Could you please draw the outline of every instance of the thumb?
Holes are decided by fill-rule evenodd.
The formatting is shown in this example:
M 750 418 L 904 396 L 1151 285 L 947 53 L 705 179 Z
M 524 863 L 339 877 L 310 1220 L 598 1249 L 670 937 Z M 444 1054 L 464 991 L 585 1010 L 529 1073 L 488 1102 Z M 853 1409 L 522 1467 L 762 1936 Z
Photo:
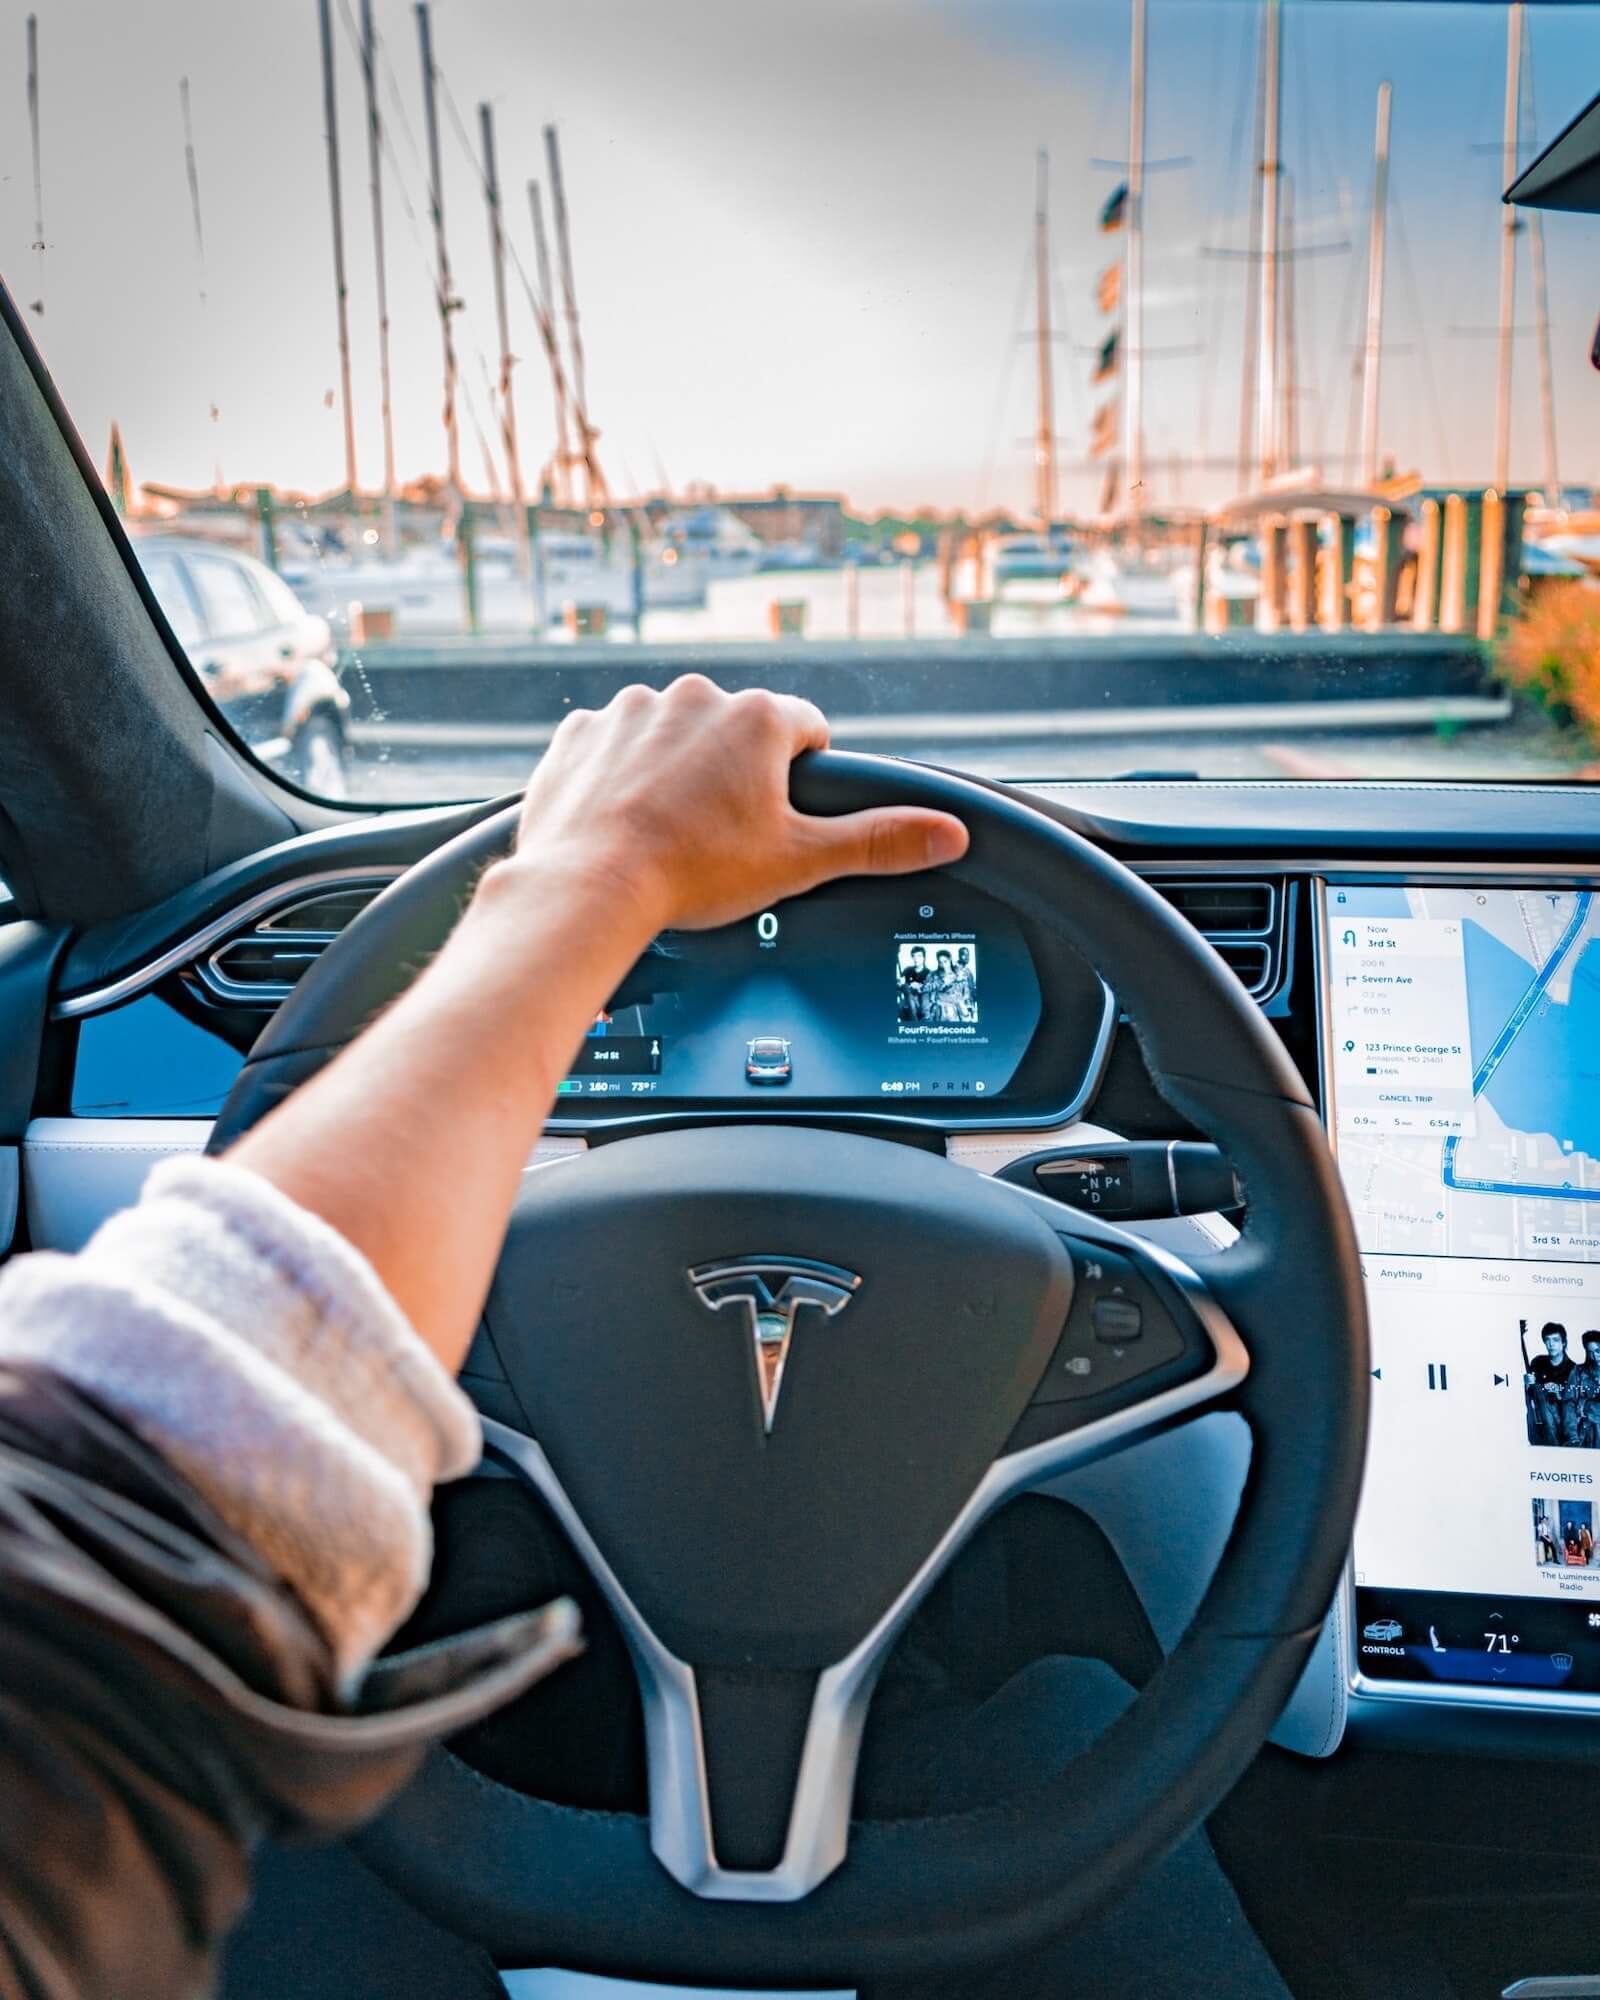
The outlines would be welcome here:
M 821 881 L 844 875 L 897 875 L 952 863 L 966 852 L 970 836 L 963 822 L 951 815 L 919 807 L 897 806 L 868 809 L 834 817 L 812 817 L 808 822 Z

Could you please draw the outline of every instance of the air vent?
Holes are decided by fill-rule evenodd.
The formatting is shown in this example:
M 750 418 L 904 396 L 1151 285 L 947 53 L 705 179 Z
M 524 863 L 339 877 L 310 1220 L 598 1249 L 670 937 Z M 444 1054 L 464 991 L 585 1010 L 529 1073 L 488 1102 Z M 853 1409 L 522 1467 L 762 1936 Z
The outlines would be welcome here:
M 1150 885 L 1206 937 L 1253 997 L 1264 1001 L 1277 991 L 1283 972 L 1285 898 L 1282 884 L 1269 880 L 1225 877 L 1209 878 L 1153 878 Z
M 211 997 L 229 1006 L 269 1012 L 278 1006 L 337 935 L 351 923 L 383 889 L 383 881 L 331 885 L 313 895 L 288 895 L 284 901 L 192 963 L 190 970 Z
M 346 928 L 377 894 L 377 886 L 369 885 L 331 889 L 285 906 L 264 919 L 257 927 L 264 932 L 332 936 Z
M 1272 884 L 1260 881 L 1217 881 L 1191 882 L 1176 881 L 1160 885 L 1161 894 L 1206 935 L 1266 935 L 1273 929 L 1277 895 Z

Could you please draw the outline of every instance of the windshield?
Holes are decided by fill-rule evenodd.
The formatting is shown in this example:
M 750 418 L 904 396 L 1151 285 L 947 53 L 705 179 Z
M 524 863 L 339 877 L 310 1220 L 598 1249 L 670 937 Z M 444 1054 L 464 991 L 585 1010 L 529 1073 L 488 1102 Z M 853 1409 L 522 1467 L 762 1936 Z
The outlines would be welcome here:
M 27 114 L 0 190 L 3 269 L 129 529 L 173 633 L 245 744 L 308 791 L 385 803 L 486 795 L 519 783 L 565 712 L 689 669 L 812 695 L 843 743 L 1009 776 L 1586 778 L 1600 749 L 1600 400 L 1589 364 L 1600 220 L 1504 207 L 1500 193 L 1580 109 L 1600 69 L 1600 7 L 1175 0 L 871 0 L 797 8 L 499 5 L 490 0 L 176 0 L 158 9 L 40 0 L 23 33 Z

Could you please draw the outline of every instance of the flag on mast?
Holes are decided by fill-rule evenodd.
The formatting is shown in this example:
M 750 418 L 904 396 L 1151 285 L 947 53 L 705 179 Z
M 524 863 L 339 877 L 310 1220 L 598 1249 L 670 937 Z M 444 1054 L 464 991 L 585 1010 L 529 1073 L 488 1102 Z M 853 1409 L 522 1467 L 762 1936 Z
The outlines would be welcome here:
M 1107 266 L 1098 278 L 1096 295 L 1098 308 L 1101 313 L 1107 315 L 1115 313 L 1121 304 L 1122 292 L 1122 264 L 1118 262 Z
M 1108 379 L 1117 372 L 1120 343 L 1120 328 L 1113 328 L 1099 344 L 1092 380 L 1097 383 Z
M 1125 182 L 1115 188 L 1103 206 L 1098 219 L 1099 230 L 1103 233 L 1111 233 L 1121 228 L 1125 222 L 1129 190 Z
M 1091 458 L 1101 458 L 1116 448 L 1118 441 L 1118 406 L 1114 400 L 1100 406 L 1093 414 L 1089 449 Z

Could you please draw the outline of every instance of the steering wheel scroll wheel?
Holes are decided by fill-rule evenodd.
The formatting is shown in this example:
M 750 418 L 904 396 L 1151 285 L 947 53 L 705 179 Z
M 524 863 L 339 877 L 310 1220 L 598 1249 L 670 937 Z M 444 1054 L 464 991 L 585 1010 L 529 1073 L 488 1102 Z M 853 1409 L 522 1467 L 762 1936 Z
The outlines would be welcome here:
M 889 802 L 936 806 L 967 821 L 971 847 L 950 872 L 1055 931 L 1099 969 L 1135 1028 L 1157 1090 L 1229 1155 L 1247 1197 L 1242 1234 L 1203 1271 L 1116 1227 L 894 1140 L 774 1122 L 708 1123 L 620 1140 L 523 1179 L 484 1318 L 524 1422 L 485 1424 L 488 1456 L 540 1490 L 615 1611 L 637 1670 L 646 1721 L 649 1817 L 562 1808 L 495 1784 L 442 1749 L 359 1841 L 364 1859 L 415 1903 L 507 1964 L 543 1963 L 704 1983 L 849 1984 L 1005 1955 L 1070 1928 L 1145 1870 L 1219 1802 L 1263 1743 L 1313 1647 L 1348 1550 L 1366 1440 L 1366 1314 L 1354 1233 L 1315 1108 L 1273 1031 L 1213 950 L 1134 873 L 1017 797 L 908 764 L 825 751 L 795 764 L 795 803 L 823 814 Z M 1231 1536 L 1190 1626 L 1154 1678 L 1089 1751 L 998 1804 L 927 1819 L 851 1819 L 857 1748 L 879 1668 L 915 1606 L 980 1520 L 1014 1492 L 1219 1406 L 1240 1411 L 1252 1434 L 1251 1466 Z M 446 937 L 483 865 L 515 838 L 511 808 L 463 834 L 392 885 L 323 956 L 258 1041 L 217 1126 L 216 1146 L 239 1135 L 347 1042 Z

